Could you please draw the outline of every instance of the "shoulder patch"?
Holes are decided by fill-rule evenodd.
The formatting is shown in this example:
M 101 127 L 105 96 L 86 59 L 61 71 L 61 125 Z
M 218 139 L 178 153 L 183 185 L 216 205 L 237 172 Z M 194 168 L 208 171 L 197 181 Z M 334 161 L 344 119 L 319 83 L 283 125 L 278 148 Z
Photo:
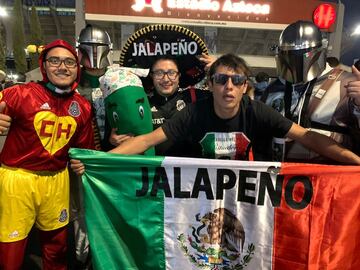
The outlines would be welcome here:
M 186 103 L 182 100 L 177 100 L 176 107 L 178 111 L 180 111 L 184 108 L 186 107 Z
M 76 101 L 72 101 L 69 107 L 68 112 L 71 116 L 76 117 L 80 116 L 80 107 L 78 102 Z

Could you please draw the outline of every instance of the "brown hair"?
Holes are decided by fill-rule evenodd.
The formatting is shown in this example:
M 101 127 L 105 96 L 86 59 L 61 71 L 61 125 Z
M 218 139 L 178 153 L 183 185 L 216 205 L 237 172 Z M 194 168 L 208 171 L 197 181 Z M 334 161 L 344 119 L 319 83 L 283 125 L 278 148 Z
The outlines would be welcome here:
M 235 71 L 241 70 L 247 78 L 248 84 L 248 88 L 247 86 L 246 92 L 249 96 L 253 98 L 254 90 L 252 84 L 249 80 L 249 78 L 252 74 L 252 73 L 248 65 L 244 59 L 240 57 L 233 54 L 225 54 L 218 58 L 211 66 L 208 73 L 208 79 L 212 81 L 212 77 L 215 73 L 217 68 L 220 66 L 225 66 L 230 68 L 234 70 Z

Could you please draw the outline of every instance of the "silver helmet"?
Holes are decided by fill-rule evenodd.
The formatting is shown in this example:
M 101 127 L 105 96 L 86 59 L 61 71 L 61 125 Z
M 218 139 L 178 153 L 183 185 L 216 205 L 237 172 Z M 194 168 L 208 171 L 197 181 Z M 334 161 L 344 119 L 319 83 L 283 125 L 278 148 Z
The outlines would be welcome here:
M 112 64 L 112 45 L 109 34 L 104 30 L 96 26 L 88 25 L 80 32 L 77 42 L 77 46 L 80 64 L 88 68 L 92 68 L 101 69 L 106 67 Z
M 312 22 L 304 21 L 298 21 L 287 26 L 280 35 L 278 47 L 276 57 L 275 55 L 278 76 L 293 84 L 309 82 L 315 78 L 319 77 L 324 70 L 326 65 L 326 42 L 322 37 L 322 33 Z

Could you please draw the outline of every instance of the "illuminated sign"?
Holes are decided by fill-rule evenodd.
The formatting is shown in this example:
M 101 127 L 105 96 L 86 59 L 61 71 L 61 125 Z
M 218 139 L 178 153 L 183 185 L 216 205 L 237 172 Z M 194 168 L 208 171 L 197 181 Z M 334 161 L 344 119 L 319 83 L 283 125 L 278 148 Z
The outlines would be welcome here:
M 313 17 L 314 24 L 318 26 L 321 29 L 326 29 L 330 28 L 335 21 L 336 17 L 336 13 L 335 9 L 332 5 L 328 4 L 322 4 L 318 6 L 314 12 Z
M 141 12 L 146 7 L 152 8 L 155 13 L 159 13 L 163 12 L 163 10 L 161 6 L 162 2 L 162 0 L 136 0 L 134 5 L 132 5 L 132 9 L 137 12 Z
M 266 4 L 256 4 L 248 3 L 244 1 L 239 1 L 225 0 L 222 4 L 218 1 L 208 0 L 166 0 L 166 6 L 168 9 L 181 10 L 186 10 L 209 11 L 216 12 L 220 10 L 224 12 L 239 13 L 253 14 L 264 15 L 270 14 L 270 5 Z M 163 12 L 162 4 L 162 0 L 135 0 L 135 4 L 133 4 L 131 8 L 136 12 L 140 12 L 144 10 L 144 8 L 151 8 L 155 13 L 159 13 Z
M 198 51 L 198 47 L 197 42 L 194 41 L 190 42 L 178 42 L 166 43 L 168 42 L 160 43 L 155 43 L 151 44 L 150 42 L 142 43 L 133 43 L 133 49 L 132 56 L 145 56 L 168 55 L 168 54 L 175 55 L 188 55 L 186 54 L 195 55 Z
M 337 4 L 316 0 L 301 0 L 298 8 L 294 3 L 297 1 L 281 0 L 120 0 L 83 0 L 85 4 L 85 19 L 91 21 L 106 21 L 131 23 L 164 24 L 193 25 L 215 27 L 226 27 L 281 30 L 289 24 L 298 20 L 312 21 L 314 17 L 314 12 L 316 8 L 323 4 L 327 4 L 337 10 Z M 326 6 L 319 8 L 319 20 L 325 22 L 333 15 L 328 16 Z M 322 31 L 334 32 L 334 25 Z

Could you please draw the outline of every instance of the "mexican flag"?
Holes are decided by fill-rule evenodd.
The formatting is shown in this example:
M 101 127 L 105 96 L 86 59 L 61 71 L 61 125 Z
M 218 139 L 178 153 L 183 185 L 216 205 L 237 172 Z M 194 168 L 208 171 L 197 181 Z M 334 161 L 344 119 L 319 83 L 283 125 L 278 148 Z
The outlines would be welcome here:
M 150 270 L 180 270 L 200 269 L 205 270 L 276 269 L 360 269 L 360 189 L 360 166 L 336 166 L 219 160 L 163 157 L 126 156 L 80 149 L 70 149 L 70 157 L 82 160 L 87 168 L 83 178 L 86 221 L 95 269 Z

